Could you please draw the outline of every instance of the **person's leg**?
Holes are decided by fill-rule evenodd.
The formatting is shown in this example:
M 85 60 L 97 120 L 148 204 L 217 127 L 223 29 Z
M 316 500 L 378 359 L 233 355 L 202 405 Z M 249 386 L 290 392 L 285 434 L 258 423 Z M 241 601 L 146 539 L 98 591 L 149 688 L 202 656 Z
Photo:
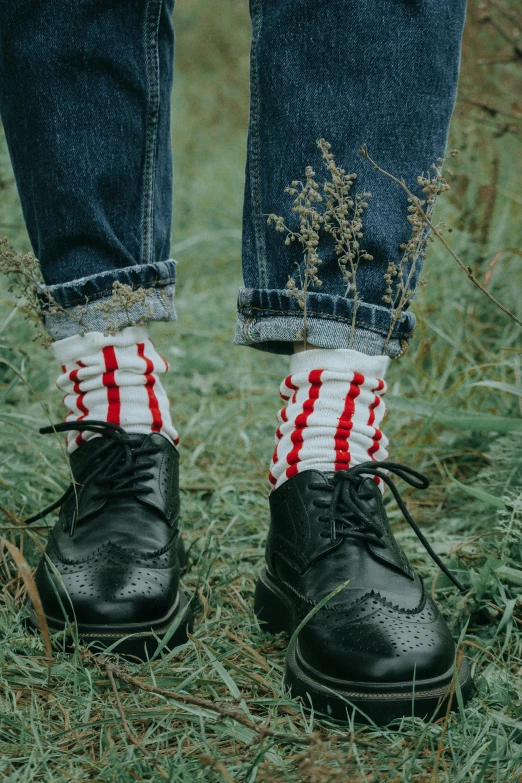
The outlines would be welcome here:
M 2 5 L 0 12 L 0 108 L 28 233 L 44 279 L 40 293 L 46 328 L 55 341 L 53 350 L 61 369 L 66 365 L 70 388 L 59 378 L 69 410 L 67 420 L 108 420 L 107 384 L 114 386 L 112 394 L 122 399 L 116 423 L 135 432 L 154 429 L 154 397 L 161 402 L 162 433 L 172 432 L 169 407 L 158 374 L 165 372 L 166 366 L 139 356 L 139 343 L 148 337 L 142 328 L 140 340 L 125 338 L 126 353 L 113 346 L 113 362 L 107 362 L 110 338 L 93 354 L 92 341 L 74 335 L 119 331 L 154 320 L 174 320 L 175 262 L 169 258 L 172 191 L 170 124 L 170 97 L 172 88 L 174 33 L 171 18 L 173 0 L 149 0 L 142 2 L 83 0 L 72 8 L 63 0 L 29 1 Z M 69 451 L 93 434 L 69 434 Z M 94 388 L 100 389 L 96 404 L 92 404 Z M 122 376 L 127 392 L 117 390 Z M 159 394 L 148 394 L 152 382 Z
M 416 180 L 444 155 L 457 84 L 465 0 L 396 0 L 383 4 L 368 0 L 354 4 L 339 0 L 252 0 L 251 112 L 246 171 L 243 256 L 244 286 L 239 292 L 236 343 L 291 356 L 290 372 L 281 385 L 282 407 L 270 475 L 271 524 L 267 546 L 267 564 L 256 589 L 256 613 L 270 630 L 294 632 L 300 620 L 334 589 L 338 593 L 308 623 L 289 650 L 286 676 L 294 691 L 328 714 L 344 717 L 350 700 L 380 723 L 412 711 L 412 690 L 416 691 L 415 714 L 426 715 L 448 691 L 452 680 L 455 647 L 448 629 L 391 534 L 380 493 L 394 471 L 420 488 L 426 485 L 422 476 L 386 460 L 388 442 L 379 428 L 384 412 L 385 371 L 389 358 L 403 353 L 416 323 L 409 309 L 393 323 L 398 278 L 386 278 L 393 267 L 411 268 L 400 263 L 412 229 L 405 192 L 362 158 L 358 151 L 364 144 L 377 163 L 420 193 Z M 309 166 L 316 172 L 315 181 L 329 180 L 317 142 L 321 138 L 330 143 L 337 165 L 358 177 L 350 192 L 369 193 L 357 239 L 365 251 L 357 271 L 357 306 L 354 319 L 354 295 L 342 273 L 332 237 L 319 225 L 319 265 L 305 293 L 296 297 L 290 277 L 299 289 L 305 276 L 303 247 L 266 223 L 269 214 L 281 215 L 290 231 L 299 231 L 299 214 L 292 210 L 296 193 L 284 193 L 289 185 L 299 190 Z M 423 264 L 419 257 L 407 286 L 414 291 Z M 460 673 L 463 692 L 469 693 L 470 677 L 464 665 Z
M 66 422 L 53 428 L 67 433 L 74 483 L 61 500 L 60 518 L 50 535 L 46 554 L 62 577 L 55 579 L 43 558 L 35 575 L 50 627 L 55 631 L 65 628 L 61 605 L 73 613 L 83 641 L 119 642 L 118 650 L 141 656 L 152 651 L 185 602 L 177 587 L 183 550 L 178 528 L 178 437 L 170 418 L 169 404 L 159 376 L 169 368 L 148 339 L 147 321 L 174 319 L 175 262 L 169 258 L 171 209 L 170 97 L 172 84 L 174 35 L 171 19 L 173 0 L 81 0 L 72 4 L 63 0 L 25 0 L 0 7 L 0 108 L 28 232 L 44 278 L 40 294 L 58 368 L 58 383 L 69 411 Z M 138 635 L 124 644 L 119 640 L 134 632 Z
M 394 0 L 383 5 L 370 0 L 350 4 L 343 0 L 252 0 L 251 104 L 244 202 L 243 251 L 244 288 L 239 291 L 236 343 L 279 353 L 293 354 L 293 343 L 302 341 L 303 313 L 295 297 L 288 297 L 288 280 L 302 264 L 302 249 L 296 242 L 286 247 L 283 235 L 266 223 L 268 214 L 282 215 L 294 231 L 299 225 L 298 215 L 292 212 L 293 197 L 284 191 L 294 180 L 304 180 L 306 166 L 313 167 L 318 182 L 326 174 L 316 142 L 322 137 L 330 143 L 339 167 L 358 175 L 354 190 L 372 193 L 363 216 L 363 246 L 374 259 L 362 261 L 357 274 L 358 298 L 355 338 L 350 345 L 353 295 L 345 296 L 346 288 L 331 241 L 321 240 L 320 288 L 311 284 L 307 297 L 307 342 L 320 348 L 351 348 L 370 355 L 381 354 L 391 321 L 391 305 L 385 299 L 387 284 L 384 278 L 390 262 L 398 263 L 402 255 L 401 246 L 411 235 L 406 194 L 397 185 L 375 170 L 358 152 L 365 143 L 372 158 L 415 189 L 418 177 L 443 155 L 456 93 L 465 0 Z M 401 352 L 401 342 L 410 339 L 416 321 L 409 310 L 404 320 L 396 324 L 387 352 L 392 357 Z M 418 264 L 410 287 L 415 288 L 422 266 Z
M 83 0 L 72 5 L 64 0 L 28 0 L 0 5 L 0 110 L 29 236 L 43 274 L 42 304 L 50 293 L 60 312 L 46 315 L 46 328 L 56 341 L 86 331 L 123 328 L 145 320 L 172 320 L 175 264 L 169 257 L 171 216 L 170 99 L 173 69 L 172 0 Z M 111 298 L 114 282 L 145 291 L 147 295 L 126 307 L 99 308 Z

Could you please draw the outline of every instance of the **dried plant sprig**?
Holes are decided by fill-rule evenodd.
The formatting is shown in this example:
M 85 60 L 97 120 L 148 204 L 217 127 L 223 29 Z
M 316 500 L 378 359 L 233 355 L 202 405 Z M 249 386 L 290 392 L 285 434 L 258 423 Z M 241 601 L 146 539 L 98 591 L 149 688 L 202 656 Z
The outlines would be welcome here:
M 321 228 L 332 236 L 342 278 L 346 286 L 346 297 L 351 293 L 353 298 L 353 311 L 349 347 L 354 341 L 358 299 L 356 280 L 357 270 L 361 260 L 372 260 L 372 256 L 360 246 L 363 233 L 362 215 L 372 194 L 365 192 L 352 194 L 352 188 L 357 177 L 355 173 L 349 174 L 337 165 L 329 143 L 322 138 L 317 141 L 326 168 L 331 179 L 323 184 L 324 198 L 321 194 L 312 166 L 306 167 L 306 182 L 295 180 L 284 190 L 294 197 L 292 211 L 299 215 L 299 228 L 296 232 L 289 228 L 283 217 L 272 214 L 267 216 L 268 225 L 274 223 L 276 231 L 286 234 L 285 245 L 298 242 L 303 250 L 303 262 L 297 265 L 297 278 L 290 276 L 286 288 L 287 295 L 294 298 L 303 312 L 303 329 L 296 334 L 296 339 L 303 339 L 306 347 L 307 339 L 307 295 L 310 285 L 321 286 L 322 282 L 318 276 L 319 268 L 322 262 L 318 252 Z
M 408 220 L 411 225 L 411 234 L 409 239 L 399 247 L 404 252 L 398 263 L 390 262 L 384 277 L 387 287 L 382 299 L 391 306 L 391 320 L 383 349 L 384 353 L 394 332 L 396 324 L 405 319 L 405 312 L 415 293 L 413 282 L 419 261 L 423 262 L 427 255 L 429 243 L 434 239 L 425 220 L 431 220 L 437 197 L 448 190 L 450 186 L 442 175 L 444 160 L 439 158 L 436 164 L 432 164 L 427 175 L 421 175 L 416 179 L 424 198 L 412 195 L 408 197 Z
M 319 236 L 319 230 L 324 221 L 324 215 L 317 210 L 316 205 L 322 201 L 318 183 L 314 180 L 315 174 L 311 166 L 307 166 L 305 172 L 306 178 L 305 182 L 296 180 L 291 183 L 291 187 L 286 187 L 285 191 L 294 197 L 292 211 L 299 215 L 299 230 L 294 232 L 286 224 L 283 217 L 273 214 L 267 215 L 267 224 L 275 223 L 275 231 L 286 233 L 285 244 L 289 245 L 293 242 L 297 242 L 303 247 L 303 266 L 297 265 L 297 272 L 299 280 L 299 287 L 293 277 L 289 277 L 286 291 L 288 296 L 295 298 L 299 306 L 303 311 L 303 338 L 306 346 L 307 329 L 306 314 L 306 299 L 309 286 L 313 284 L 319 287 L 323 284 L 318 275 L 319 268 L 322 262 L 318 254 Z
M 472 267 L 464 263 L 457 255 L 448 243 L 437 226 L 433 224 L 430 214 L 428 214 L 421 203 L 421 199 L 413 194 L 407 186 L 404 180 L 396 177 L 377 164 L 369 155 L 366 146 L 360 148 L 360 153 L 375 169 L 395 182 L 402 188 L 411 200 L 410 206 L 414 207 L 417 219 L 423 222 L 425 227 L 430 230 L 433 234 L 442 244 L 458 264 L 466 273 L 468 278 L 498 307 L 507 315 L 513 319 L 518 325 L 522 326 L 522 321 L 492 295 L 479 280 L 475 277 Z
M 24 306 L 36 308 L 38 302 L 37 295 L 38 286 L 42 281 L 38 263 L 33 253 L 19 254 L 10 246 L 7 236 L 0 239 L 0 272 L 5 275 L 8 281 L 7 290 L 17 299 L 21 300 Z
M 80 335 L 89 329 L 84 320 L 88 311 L 87 304 L 69 308 L 59 305 L 49 291 L 42 290 L 43 280 L 38 262 L 33 253 L 19 254 L 10 246 L 8 239 L 5 237 L 0 240 L 0 273 L 4 274 L 8 281 L 7 291 L 15 297 L 22 312 L 38 326 L 42 326 L 45 316 L 53 315 L 70 317 L 77 322 Z M 145 324 L 152 317 L 152 303 L 145 307 L 152 292 L 142 287 L 134 289 L 130 286 L 114 280 L 111 296 L 92 305 L 92 309 L 106 314 L 107 318 L 104 334 L 112 335 L 121 329 L 121 319 L 111 321 L 111 313 L 125 313 L 128 324 L 133 326 Z M 32 340 L 40 339 L 44 346 L 49 346 L 53 339 L 42 331 L 37 331 Z M 143 312 L 139 318 L 134 317 L 131 309 L 140 304 Z
M 357 271 L 361 260 L 371 261 L 374 257 L 361 247 L 360 241 L 363 237 L 363 225 L 362 216 L 364 211 L 368 206 L 368 200 L 372 195 L 368 192 L 356 193 L 352 195 L 351 191 L 357 177 L 356 173 L 348 174 L 335 163 L 334 155 L 330 151 L 332 146 L 324 139 L 319 139 L 317 143 L 332 181 L 323 183 L 326 196 L 326 205 L 324 213 L 324 230 L 334 238 L 335 250 L 343 279 L 346 284 L 345 296 L 353 294 L 353 308 L 350 341 L 350 347 L 353 343 L 358 305 L 359 300 L 357 286 Z
M 135 289 L 129 285 L 114 281 L 112 287 L 112 296 L 92 305 L 92 309 L 105 314 L 109 318 L 115 311 L 119 313 L 125 313 L 127 324 L 131 326 L 142 326 L 152 317 L 152 307 L 150 302 L 147 307 L 147 299 L 150 299 L 151 291 L 140 287 Z M 108 323 L 103 334 L 112 335 L 121 330 L 121 321 L 115 321 L 112 323 Z M 142 308 L 142 312 L 139 318 L 134 317 L 132 312 L 133 308 L 138 305 Z
M 0 273 L 7 278 L 7 290 L 17 301 L 17 305 L 27 320 L 32 320 L 36 327 L 41 327 L 43 315 L 41 298 L 38 293 L 40 287 L 43 282 L 38 262 L 33 253 L 20 254 L 15 251 L 10 244 L 8 238 L 4 236 L 0 241 Z M 35 340 L 40 339 L 45 346 L 50 345 L 51 339 L 40 330 L 31 338 Z M 51 310 L 59 307 L 50 294 L 44 306 Z

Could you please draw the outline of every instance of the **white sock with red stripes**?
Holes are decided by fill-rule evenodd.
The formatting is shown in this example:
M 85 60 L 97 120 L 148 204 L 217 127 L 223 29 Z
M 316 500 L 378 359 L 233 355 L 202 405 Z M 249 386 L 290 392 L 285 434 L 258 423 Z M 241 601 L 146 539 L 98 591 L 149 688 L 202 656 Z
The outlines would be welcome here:
M 178 446 L 179 438 L 171 420 L 169 400 L 158 376 L 168 370 L 168 362 L 156 351 L 145 327 L 127 327 L 117 334 L 106 336 L 101 332 L 89 332 L 82 336 L 76 335 L 53 343 L 53 352 L 62 369 L 56 385 L 65 393 L 63 402 L 69 410 L 66 421 L 100 420 L 119 425 L 128 433 L 142 433 L 159 432 Z M 67 436 L 67 449 L 71 453 L 86 440 L 97 436 L 92 433 L 71 431 Z
M 388 440 L 378 428 L 386 411 L 382 397 L 386 390 L 384 376 L 389 360 L 386 356 L 370 356 L 351 349 L 311 349 L 291 355 L 290 374 L 281 384 L 280 395 L 286 404 L 278 413 L 279 426 L 276 432 L 276 443 L 268 479 L 274 489 L 299 472 L 314 469 L 324 472 L 343 470 L 366 461 L 387 459 Z

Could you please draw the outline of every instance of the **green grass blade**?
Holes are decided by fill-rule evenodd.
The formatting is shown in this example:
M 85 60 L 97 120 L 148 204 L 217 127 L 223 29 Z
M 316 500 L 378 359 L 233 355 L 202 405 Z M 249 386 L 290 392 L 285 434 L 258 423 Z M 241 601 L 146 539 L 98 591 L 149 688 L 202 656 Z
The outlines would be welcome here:
M 475 498 L 495 508 L 504 510 L 506 506 L 503 500 L 499 497 L 485 491 L 475 486 L 470 486 L 462 483 L 449 474 L 448 477 L 454 485 L 470 496 Z
M 464 431 L 483 431 L 496 432 L 500 434 L 506 434 L 512 432 L 522 432 L 522 418 L 515 418 L 501 417 L 479 412 L 465 411 L 454 411 L 450 410 L 442 411 L 436 406 L 421 402 L 415 402 L 406 398 L 392 395 L 387 398 L 389 403 L 389 408 L 421 417 L 429 419 L 443 426 Z

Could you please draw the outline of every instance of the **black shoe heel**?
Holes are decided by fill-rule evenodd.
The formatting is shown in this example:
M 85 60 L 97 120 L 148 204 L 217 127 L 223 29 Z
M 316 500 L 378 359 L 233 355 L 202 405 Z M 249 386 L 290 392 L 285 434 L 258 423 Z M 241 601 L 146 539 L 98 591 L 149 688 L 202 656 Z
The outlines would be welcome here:
M 291 606 L 282 591 L 280 591 L 269 575 L 265 567 L 260 575 L 256 585 L 254 601 L 254 610 L 263 631 L 270 634 L 275 634 L 283 632 L 289 634 L 292 627 L 292 611 Z

